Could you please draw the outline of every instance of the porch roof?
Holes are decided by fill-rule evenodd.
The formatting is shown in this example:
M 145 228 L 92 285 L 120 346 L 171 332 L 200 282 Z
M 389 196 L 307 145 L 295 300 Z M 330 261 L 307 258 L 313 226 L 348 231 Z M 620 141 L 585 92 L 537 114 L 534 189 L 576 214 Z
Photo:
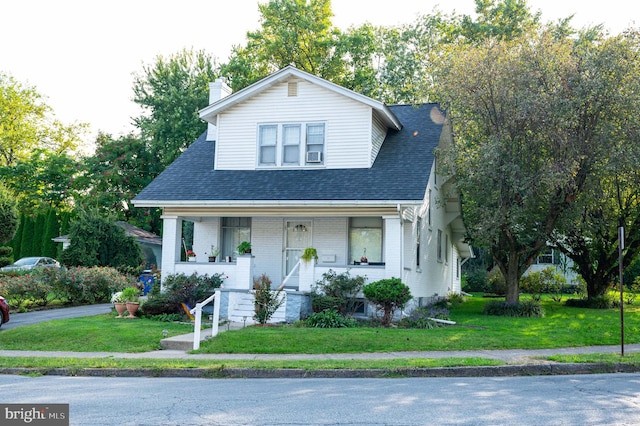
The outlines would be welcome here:
M 390 130 L 372 168 L 342 169 L 248 170 L 213 170 L 215 142 L 206 141 L 206 132 L 201 135 L 184 153 L 139 194 L 133 201 L 136 206 L 141 207 L 228 205 L 240 202 L 283 203 L 299 201 L 306 204 L 327 205 L 352 203 L 357 204 L 380 204 L 419 202 L 423 200 L 434 158 L 434 149 L 438 146 L 443 128 L 442 113 L 435 104 L 425 104 L 420 106 L 400 105 L 389 107 L 402 123 L 402 130 Z

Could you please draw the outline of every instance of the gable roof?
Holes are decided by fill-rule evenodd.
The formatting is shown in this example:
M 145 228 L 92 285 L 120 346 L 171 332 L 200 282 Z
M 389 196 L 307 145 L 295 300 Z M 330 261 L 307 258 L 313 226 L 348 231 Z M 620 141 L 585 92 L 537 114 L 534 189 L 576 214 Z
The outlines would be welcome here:
M 227 109 L 248 99 L 266 90 L 276 84 L 295 78 L 304 80 L 369 106 L 373 109 L 375 113 L 387 127 L 397 130 L 401 129 L 401 124 L 388 107 L 383 103 L 328 81 L 296 68 L 290 65 L 247 87 L 239 91 L 221 99 L 200 110 L 199 114 L 201 119 L 216 124 L 215 117 L 220 113 Z
M 210 206 L 231 205 L 235 203 L 285 204 L 289 203 L 320 204 L 344 203 L 361 204 L 371 203 L 384 204 L 419 202 L 423 200 L 434 161 L 434 150 L 438 145 L 442 133 L 444 115 L 436 104 L 424 104 L 419 106 L 401 105 L 388 107 L 402 125 L 400 130 L 390 130 L 371 168 L 343 169 L 231 170 L 214 170 L 215 142 L 206 141 L 206 131 L 173 163 L 132 200 L 137 207 L 189 206 Z

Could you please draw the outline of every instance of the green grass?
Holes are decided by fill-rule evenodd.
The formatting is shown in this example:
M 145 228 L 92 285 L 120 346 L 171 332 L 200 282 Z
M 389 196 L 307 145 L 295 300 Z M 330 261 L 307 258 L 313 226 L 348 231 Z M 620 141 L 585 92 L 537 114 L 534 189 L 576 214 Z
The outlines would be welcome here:
M 311 329 L 288 326 L 278 327 L 248 327 L 238 331 L 222 333 L 214 339 L 204 342 L 198 352 L 204 353 L 327 353 L 456 350 L 502 349 L 530 349 L 608 345 L 620 344 L 619 310 L 606 310 L 585 309 L 566 307 L 548 299 L 542 301 L 547 315 L 542 318 L 513 318 L 482 315 L 482 310 L 487 298 L 468 298 L 467 302 L 451 310 L 451 319 L 457 322 L 457 326 L 450 326 L 427 330 L 366 328 L 330 329 Z M 640 308 L 636 306 L 625 306 L 625 342 L 630 343 L 640 343 Z
M 503 365 L 504 363 L 498 360 L 483 358 L 406 358 L 367 360 L 357 360 L 353 359 L 341 360 L 334 359 L 320 360 L 198 360 L 180 359 L 125 359 L 109 357 L 101 358 L 69 358 L 27 357 L 0 357 L 0 367 L 5 368 L 37 368 L 41 369 L 54 368 L 142 368 L 157 369 L 200 368 L 221 369 L 225 368 L 296 369 L 314 370 L 321 369 L 385 369 L 418 368 Z
M 566 307 L 550 300 L 542 300 L 547 315 L 543 318 L 513 318 L 485 316 L 481 313 L 486 299 L 475 297 L 451 310 L 451 317 L 458 325 L 426 330 L 389 328 L 312 329 L 293 326 L 265 327 L 249 327 L 236 331 L 225 331 L 214 338 L 203 342 L 198 353 L 291 353 L 323 354 L 332 353 L 502 349 L 526 348 L 531 349 L 601 345 L 618 345 L 620 341 L 619 310 L 595 310 Z M 144 319 L 116 319 L 114 313 L 97 316 L 54 321 L 4 330 L 0 334 L 0 349 L 17 350 L 140 353 L 159 349 L 164 329 L 170 336 L 192 332 L 193 325 L 161 322 Z M 0 357 L 0 367 L 61 368 L 246 368 L 359 369 L 385 368 L 390 369 L 485 365 L 500 365 L 499 361 L 480 358 L 396 359 L 361 360 L 357 359 L 330 360 L 211 360 L 90 358 Z M 640 355 L 632 354 L 622 359 L 616 354 L 606 355 L 557 356 L 546 358 L 559 362 L 640 362 Z M 640 306 L 625 306 L 625 343 L 640 343 Z
M 161 322 L 144 319 L 131 319 L 115 318 L 115 313 L 86 317 L 58 320 L 13 328 L 0 332 L 0 348 L 6 350 L 61 351 L 96 352 L 122 352 L 133 353 L 146 352 L 160 349 L 160 341 L 163 337 L 163 330 L 168 330 L 168 337 L 192 332 L 194 327 L 190 324 L 185 324 Z

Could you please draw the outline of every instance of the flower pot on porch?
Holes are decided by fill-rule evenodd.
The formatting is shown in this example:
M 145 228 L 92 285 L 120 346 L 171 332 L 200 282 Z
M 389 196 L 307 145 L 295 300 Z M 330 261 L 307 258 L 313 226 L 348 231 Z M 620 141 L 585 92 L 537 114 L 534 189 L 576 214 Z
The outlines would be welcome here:
M 196 262 L 197 258 L 196 260 L 196 257 L 189 257 L 188 260 L 190 262 Z
M 216 260 L 216 256 L 209 256 L 208 259 L 209 262 L 215 262 Z
M 118 314 L 116 318 L 123 318 L 123 315 L 122 315 L 126 310 L 127 312 L 126 304 L 127 303 L 114 303 L 114 306 Z
M 135 314 L 139 308 L 140 304 L 140 302 L 126 302 L 126 310 L 127 310 L 129 314 L 126 318 L 136 318 Z

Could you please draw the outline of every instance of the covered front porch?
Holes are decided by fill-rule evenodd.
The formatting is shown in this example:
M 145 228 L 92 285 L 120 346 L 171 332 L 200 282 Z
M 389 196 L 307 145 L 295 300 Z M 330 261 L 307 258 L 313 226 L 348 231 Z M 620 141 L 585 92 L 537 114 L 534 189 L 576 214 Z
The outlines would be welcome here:
M 352 276 L 366 276 L 368 282 L 386 278 L 402 276 L 403 237 L 401 217 L 398 213 L 372 216 L 363 216 L 374 212 L 354 212 L 349 216 L 310 215 L 278 216 L 257 215 L 251 216 L 219 216 L 201 211 L 197 216 L 190 212 L 171 214 L 165 209 L 164 220 L 162 270 L 163 277 L 172 274 L 219 274 L 225 277 L 224 289 L 252 290 L 254 278 L 265 274 L 271 279 L 273 289 L 282 286 L 288 291 L 309 292 L 314 284 L 330 269 L 338 273 L 349 271 Z M 309 262 L 299 261 L 304 249 L 310 247 L 316 248 L 319 259 Z M 238 254 L 236 248 L 241 241 L 249 241 L 252 246 L 251 254 Z M 182 222 L 193 222 L 192 235 L 184 235 Z M 184 253 L 191 249 L 196 255 L 195 259 L 187 259 Z M 215 261 L 209 261 L 213 250 L 217 255 Z

